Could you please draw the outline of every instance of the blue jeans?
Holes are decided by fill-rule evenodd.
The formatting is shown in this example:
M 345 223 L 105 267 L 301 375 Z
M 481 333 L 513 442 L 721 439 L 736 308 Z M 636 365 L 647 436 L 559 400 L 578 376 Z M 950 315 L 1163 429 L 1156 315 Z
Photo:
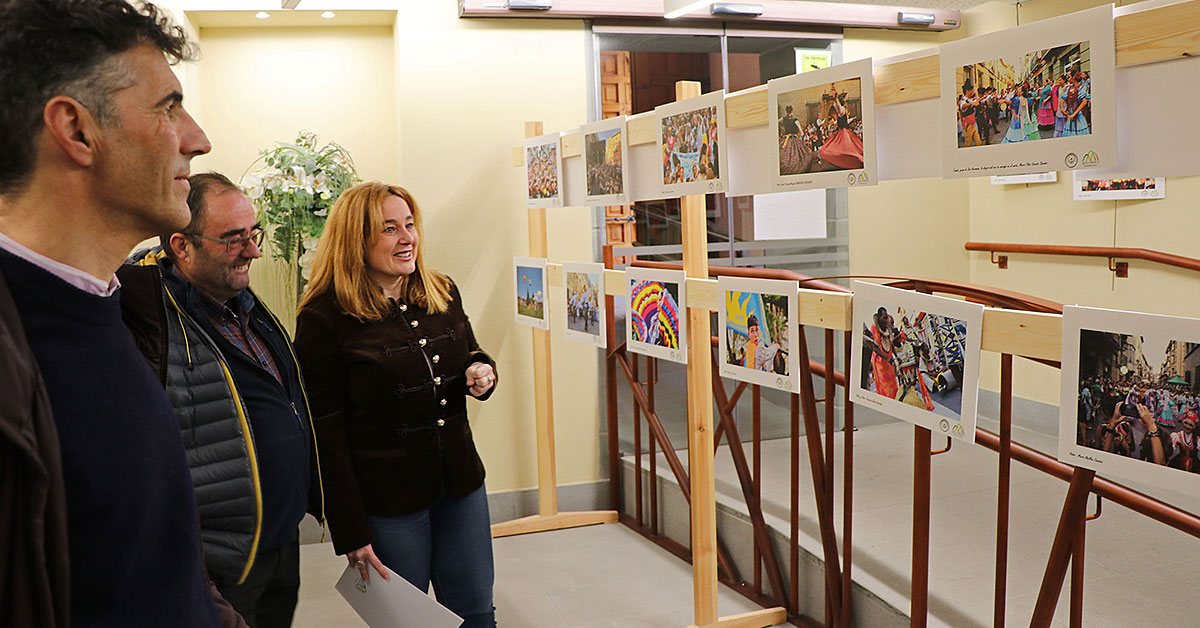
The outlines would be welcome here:
M 428 591 L 431 580 L 439 602 L 464 619 L 463 628 L 492 628 L 496 626 L 493 599 L 494 569 L 489 515 L 485 486 L 481 487 L 460 500 L 447 495 L 431 509 L 396 517 L 367 517 L 374 539 L 373 550 L 384 564 L 422 591 Z

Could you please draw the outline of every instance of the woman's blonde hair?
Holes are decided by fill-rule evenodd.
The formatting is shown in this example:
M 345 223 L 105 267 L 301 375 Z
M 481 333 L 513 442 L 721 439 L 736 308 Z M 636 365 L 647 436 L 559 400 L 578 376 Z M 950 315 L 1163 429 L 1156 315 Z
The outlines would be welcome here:
M 381 235 L 384 227 L 382 205 L 389 196 L 396 196 L 405 201 L 411 210 L 419 239 L 415 271 L 401 280 L 400 291 L 403 301 L 423 307 L 429 313 L 445 312 L 451 300 L 451 283 L 448 277 L 428 267 L 424 261 L 423 248 L 425 241 L 420 210 L 412 195 L 402 187 L 375 182 L 364 182 L 349 189 L 340 196 L 331 209 L 318 245 L 311 276 L 299 305 L 301 311 L 318 298 L 332 291 L 343 310 L 360 320 L 382 320 L 390 310 L 390 305 L 382 290 L 369 279 L 365 260 L 368 249 Z

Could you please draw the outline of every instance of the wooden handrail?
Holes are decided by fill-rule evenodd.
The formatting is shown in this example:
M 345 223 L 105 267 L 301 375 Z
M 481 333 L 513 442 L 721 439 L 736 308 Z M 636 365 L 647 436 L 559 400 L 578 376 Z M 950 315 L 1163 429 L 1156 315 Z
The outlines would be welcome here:
M 965 246 L 966 250 L 987 252 L 1079 256 L 1106 258 L 1137 259 L 1189 270 L 1200 271 L 1200 259 L 1191 258 L 1144 248 L 1084 246 L 967 242 Z

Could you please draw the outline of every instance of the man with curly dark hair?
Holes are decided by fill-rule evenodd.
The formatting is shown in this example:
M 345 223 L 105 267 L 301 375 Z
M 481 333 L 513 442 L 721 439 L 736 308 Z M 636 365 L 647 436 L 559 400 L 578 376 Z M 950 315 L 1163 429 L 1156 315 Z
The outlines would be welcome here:
M 138 241 L 188 224 L 189 161 L 211 149 L 207 137 L 182 106 L 182 89 L 169 65 L 193 54 L 183 31 L 155 6 L 116 0 L 0 0 L 0 391 L 0 584 L 0 625 L 43 628 L 95 626 L 204 628 L 245 625 L 212 590 L 205 575 L 192 487 L 179 426 L 164 391 L 122 321 L 115 271 Z

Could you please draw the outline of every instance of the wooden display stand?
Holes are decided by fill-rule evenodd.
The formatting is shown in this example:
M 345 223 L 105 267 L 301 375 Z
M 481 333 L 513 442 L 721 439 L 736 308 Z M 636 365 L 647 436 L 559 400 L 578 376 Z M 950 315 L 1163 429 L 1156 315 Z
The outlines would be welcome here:
M 552 370 L 550 348 L 550 334 L 548 330 L 533 329 L 533 371 L 537 442 L 539 514 L 491 525 L 493 538 L 529 533 L 577 527 L 618 521 L 618 514 L 616 510 L 594 511 L 558 512 L 557 500 L 556 465 L 554 432 Z M 547 257 L 546 212 L 544 208 L 528 209 L 529 241 L 530 257 L 543 258 Z M 543 123 L 539 122 L 525 122 L 525 138 L 542 136 Z

